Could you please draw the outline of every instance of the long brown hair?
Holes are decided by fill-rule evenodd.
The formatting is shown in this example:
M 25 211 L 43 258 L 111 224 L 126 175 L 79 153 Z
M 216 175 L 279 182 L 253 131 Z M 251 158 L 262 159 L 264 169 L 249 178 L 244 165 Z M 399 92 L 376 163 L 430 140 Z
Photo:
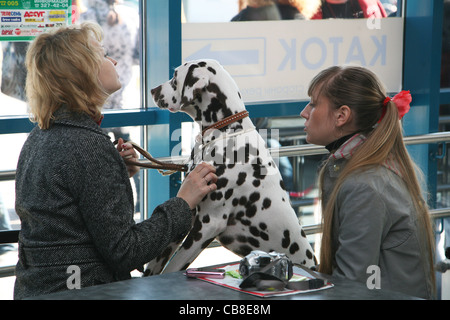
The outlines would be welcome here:
M 394 102 L 390 101 L 385 107 L 385 114 L 382 120 L 378 123 L 383 111 L 383 103 L 386 97 L 386 90 L 375 74 L 367 69 L 360 67 L 343 67 L 335 66 L 322 71 L 312 80 L 308 92 L 310 96 L 314 94 L 324 96 L 329 99 L 332 105 L 338 108 L 343 105 L 349 106 L 355 118 L 354 122 L 359 131 L 366 135 L 367 139 L 353 154 L 351 158 L 338 177 L 327 202 L 322 204 L 323 233 L 320 254 L 320 264 L 319 271 L 324 273 L 331 274 L 333 265 L 332 264 L 334 253 L 331 245 L 333 216 L 335 209 L 335 202 L 340 188 L 344 180 L 351 174 L 358 170 L 374 166 L 382 165 L 390 156 L 396 159 L 406 187 L 411 195 L 418 217 L 419 222 L 422 227 L 427 239 L 428 257 L 426 257 L 430 264 L 431 275 L 434 284 L 433 250 L 434 246 L 433 231 L 428 208 L 423 196 L 418 177 L 421 173 L 410 157 L 403 140 L 402 127 L 397 108 Z M 324 166 L 319 175 L 319 189 L 322 197 Z
M 46 129 L 50 127 L 54 112 L 65 103 L 72 111 L 84 112 L 92 116 L 95 120 L 99 120 L 101 116 L 101 108 L 108 96 L 99 81 L 98 77 L 103 57 L 101 50 L 94 46 L 93 39 L 101 42 L 103 34 L 102 30 L 98 24 L 86 22 L 78 26 L 63 27 L 40 35 L 32 42 L 27 52 L 26 61 L 27 70 L 26 91 L 33 121 L 37 122 L 41 129 Z

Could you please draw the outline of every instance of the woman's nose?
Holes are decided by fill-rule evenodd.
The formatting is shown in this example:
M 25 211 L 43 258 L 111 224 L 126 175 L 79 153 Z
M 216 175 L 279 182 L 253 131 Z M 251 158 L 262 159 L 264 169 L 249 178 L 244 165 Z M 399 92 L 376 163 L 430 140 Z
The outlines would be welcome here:
M 309 114 L 307 108 L 308 110 L 309 104 L 301 111 L 300 116 L 306 119 L 307 119 L 307 118 Z
M 118 62 L 114 59 L 108 56 L 108 59 L 112 62 L 114 66 L 116 66 Z

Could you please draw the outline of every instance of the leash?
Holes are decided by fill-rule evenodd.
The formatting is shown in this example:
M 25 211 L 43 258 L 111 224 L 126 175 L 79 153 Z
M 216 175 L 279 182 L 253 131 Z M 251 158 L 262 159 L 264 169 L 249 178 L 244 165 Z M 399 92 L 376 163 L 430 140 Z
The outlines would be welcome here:
M 127 165 L 131 165 L 148 168 L 157 169 L 163 176 L 170 175 L 176 172 L 188 172 L 188 167 L 184 164 L 178 164 L 163 162 L 159 161 L 152 157 L 150 153 L 141 148 L 140 146 L 133 142 L 124 140 L 124 143 L 128 143 L 132 144 L 135 149 L 148 160 L 151 162 L 149 163 L 143 163 L 127 159 L 123 159 Z M 202 131 L 202 137 L 209 129 L 219 129 L 249 116 L 248 110 L 243 111 L 228 117 L 208 127 Z M 113 142 L 116 146 L 118 143 L 118 139 Z
M 132 165 L 140 167 L 150 168 L 153 169 L 157 169 L 162 176 L 170 175 L 176 172 L 187 172 L 188 168 L 186 164 L 179 164 L 164 162 L 159 161 L 153 158 L 150 153 L 140 147 L 140 146 L 133 142 L 124 140 L 124 143 L 129 143 L 142 155 L 151 162 L 149 163 L 143 163 L 135 161 L 128 159 L 123 159 L 127 165 Z M 118 143 L 118 139 L 113 142 L 116 146 Z
M 202 131 L 202 136 L 204 136 L 207 131 L 211 129 L 219 129 L 224 127 L 235 122 L 245 118 L 249 116 L 249 114 L 247 110 L 240 112 L 231 116 L 227 117 L 220 121 L 208 127 Z

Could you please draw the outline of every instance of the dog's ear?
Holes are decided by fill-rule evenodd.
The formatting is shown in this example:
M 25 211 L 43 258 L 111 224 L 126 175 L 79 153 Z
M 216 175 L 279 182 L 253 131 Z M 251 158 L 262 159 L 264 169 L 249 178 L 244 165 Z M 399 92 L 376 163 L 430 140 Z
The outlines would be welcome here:
M 209 84 L 209 75 L 206 69 L 196 64 L 192 64 L 189 68 L 184 81 L 182 92 L 181 108 L 185 107 L 193 103 L 196 99 L 200 99 L 203 92 Z

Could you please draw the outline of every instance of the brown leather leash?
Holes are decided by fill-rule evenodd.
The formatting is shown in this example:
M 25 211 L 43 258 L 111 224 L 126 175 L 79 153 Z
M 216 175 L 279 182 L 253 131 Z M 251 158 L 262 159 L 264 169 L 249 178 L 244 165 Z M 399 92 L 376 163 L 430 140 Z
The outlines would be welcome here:
M 146 163 L 135 161 L 128 159 L 123 159 L 127 165 L 132 165 L 146 168 L 157 169 L 163 176 L 170 175 L 176 172 L 187 172 L 188 166 L 184 164 L 178 164 L 166 162 L 159 161 L 152 157 L 150 153 L 140 147 L 140 146 L 133 142 L 124 140 L 124 143 L 131 143 L 135 150 L 136 150 L 148 160 L 150 161 L 150 163 Z M 114 140 L 114 145 L 118 145 L 118 140 Z
M 143 163 L 135 161 L 128 159 L 123 159 L 127 165 L 133 165 L 135 166 L 156 169 L 163 175 L 170 175 L 176 172 L 187 172 L 188 166 L 184 164 L 179 164 L 164 162 L 159 161 L 152 157 L 150 153 L 143 149 L 135 143 L 131 141 L 124 140 L 124 143 L 129 143 L 142 155 L 151 162 L 149 163 Z M 209 129 L 219 129 L 245 118 L 249 116 L 249 112 L 245 110 L 228 117 L 208 127 L 202 131 L 202 137 Z M 114 141 L 114 145 L 118 145 L 118 139 Z
M 247 110 L 240 112 L 228 117 L 227 117 L 220 121 L 208 127 L 202 131 L 202 137 L 208 130 L 213 129 L 219 129 L 224 127 L 235 122 L 245 118 L 249 116 L 249 114 Z

